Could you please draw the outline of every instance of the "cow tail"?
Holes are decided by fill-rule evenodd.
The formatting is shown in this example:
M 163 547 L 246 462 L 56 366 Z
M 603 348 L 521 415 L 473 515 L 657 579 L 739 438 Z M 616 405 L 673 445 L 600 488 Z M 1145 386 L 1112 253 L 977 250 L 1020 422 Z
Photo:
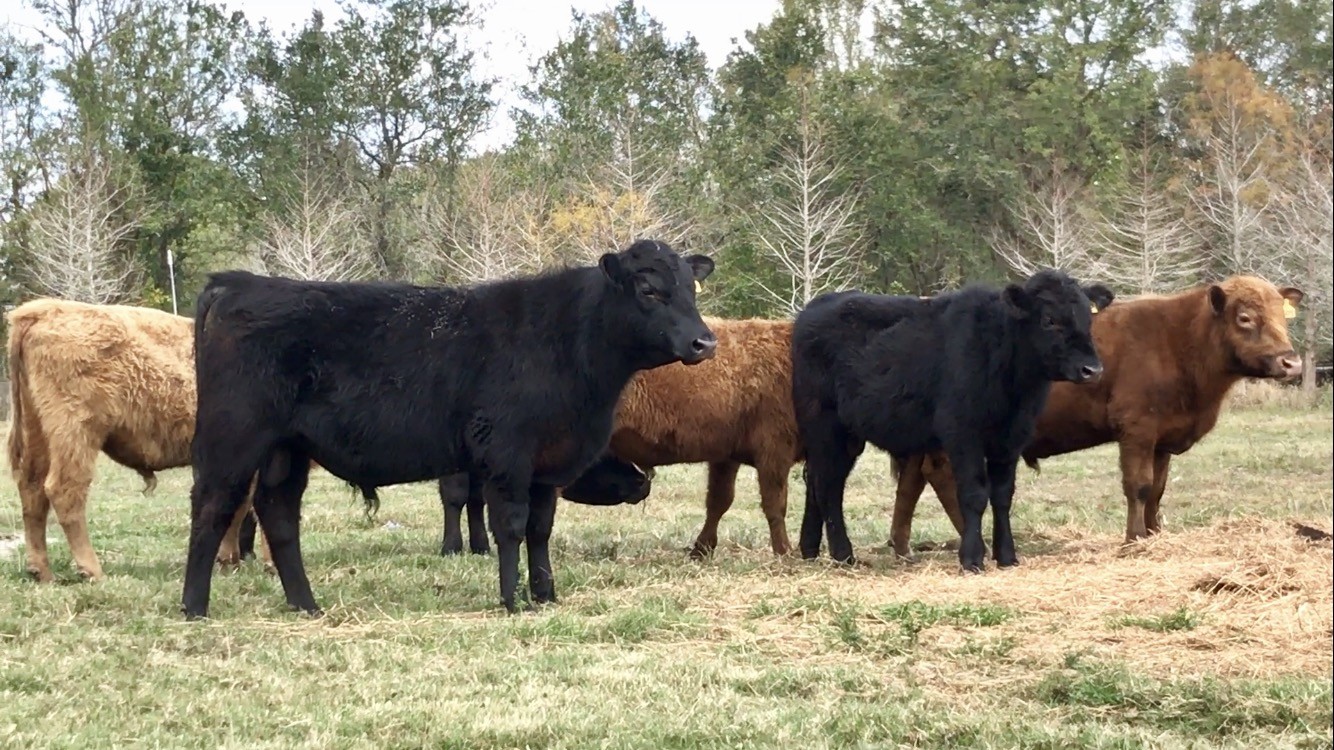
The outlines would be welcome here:
M 890 458 L 890 468 L 891 478 L 896 481 L 900 479 L 902 468 L 902 461 L 899 457 L 891 455 Z
M 198 347 L 204 333 L 206 321 L 212 305 L 221 295 L 224 290 L 223 286 L 216 286 L 209 284 L 196 299 L 196 309 L 194 321 L 194 343 L 197 357 Z
M 23 424 L 25 364 L 23 350 L 23 340 L 32 324 L 37 320 L 31 315 L 26 314 L 20 317 L 11 317 L 7 348 L 8 348 L 11 414 L 8 448 L 11 470 L 17 475 L 20 469 L 25 446 Z

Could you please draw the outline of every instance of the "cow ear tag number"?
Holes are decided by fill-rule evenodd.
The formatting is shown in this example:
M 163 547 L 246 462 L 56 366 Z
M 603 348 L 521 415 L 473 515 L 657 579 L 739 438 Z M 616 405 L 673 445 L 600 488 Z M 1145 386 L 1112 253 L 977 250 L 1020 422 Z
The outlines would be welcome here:
M 1295 307 L 1290 300 L 1285 299 L 1283 305 L 1284 318 L 1291 319 L 1296 317 L 1297 312 Z

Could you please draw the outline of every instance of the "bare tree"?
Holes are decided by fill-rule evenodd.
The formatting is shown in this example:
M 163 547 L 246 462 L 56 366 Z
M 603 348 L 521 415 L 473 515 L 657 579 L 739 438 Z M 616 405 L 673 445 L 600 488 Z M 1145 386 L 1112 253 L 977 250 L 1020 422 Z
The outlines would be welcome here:
M 66 299 L 98 304 L 118 302 L 132 296 L 141 282 L 141 276 L 131 261 L 126 245 L 140 224 L 135 213 L 139 190 L 134 180 L 120 180 L 111 164 L 93 148 L 80 147 L 51 190 L 31 207 L 29 214 L 29 231 L 24 269 L 33 286 L 45 294 Z
M 747 217 L 752 232 L 764 254 L 775 262 L 786 283 L 786 288 L 774 288 L 760 282 L 759 287 L 789 313 L 795 314 L 817 295 L 846 288 L 859 278 L 861 271 L 860 243 L 864 231 L 858 222 L 858 195 L 855 191 L 839 192 L 834 189 L 844 167 L 826 155 L 819 128 L 810 116 L 803 111 L 796 144 L 783 150 L 783 161 L 770 176 L 777 195 Z
M 1059 160 L 1052 160 L 1046 172 L 1032 189 L 1015 200 L 1010 209 L 1015 226 L 1012 232 L 997 231 L 993 236 L 993 247 L 1010 268 L 1019 275 L 1029 276 L 1043 268 L 1057 268 L 1080 278 L 1097 278 L 1103 272 L 1093 255 L 1094 239 L 1091 220 L 1088 215 L 1087 186 L 1075 175 L 1064 168 Z
M 374 276 L 378 270 L 370 238 L 364 229 L 359 209 L 364 202 L 348 180 L 336 186 L 334 177 L 316 168 L 308 158 L 296 176 L 295 182 L 277 209 L 266 216 L 264 235 L 255 247 L 255 259 L 263 272 L 303 280 L 349 281 Z
M 622 248 L 641 238 L 657 239 L 677 246 L 695 230 L 690 217 L 669 199 L 678 177 L 671 168 L 663 165 L 663 155 L 649 153 L 639 143 L 635 112 L 631 111 L 616 116 L 611 123 L 612 149 L 605 162 L 589 169 L 570 187 L 568 200 L 552 214 L 545 231 L 552 241 L 564 247 L 575 261 L 588 262 L 607 252 Z
M 1124 186 L 1115 194 L 1110 209 L 1099 218 L 1094 229 L 1102 280 L 1141 294 L 1170 292 L 1195 279 L 1204 269 L 1205 260 L 1196 234 L 1191 231 L 1167 190 L 1163 188 L 1151 148 L 1147 144 L 1140 148 L 1132 161 Z
M 1277 220 L 1270 225 L 1275 234 L 1274 243 L 1282 246 L 1287 269 L 1286 277 L 1295 281 L 1304 293 L 1302 341 L 1303 345 L 1303 392 L 1314 397 L 1316 386 L 1316 356 L 1321 347 L 1327 347 L 1334 341 L 1331 305 L 1334 301 L 1334 197 L 1331 185 L 1334 175 L 1329 154 L 1321 149 L 1305 148 L 1296 161 L 1296 165 L 1283 190 L 1275 199 Z
M 422 200 L 417 210 L 417 222 L 423 234 L 417 245 L 418 263 L 427 274 L 467 285 L 539 271 L 554 258 L 553 247 L 542 237 L 543 191 L 518 185 L 496 155 L 487 154 L 471 160 L 460 167 L 450 192 L 440 180 L 422 191 Z

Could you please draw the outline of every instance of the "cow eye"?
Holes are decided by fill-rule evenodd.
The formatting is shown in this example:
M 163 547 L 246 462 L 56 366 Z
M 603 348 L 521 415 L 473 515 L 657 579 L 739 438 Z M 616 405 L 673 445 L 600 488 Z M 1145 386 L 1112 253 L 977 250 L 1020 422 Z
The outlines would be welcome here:
M 639 284 L 639 290 L 641 294 L 651 299 L 658 301 L 664 301 L 665 299 L 664 295 L 655 289 L 649 284 L 645 282 Z
M 1242 312 L 1238 314 L 1237 320 L 1238 324 L 1244 327 L 1251 327 L 1254 323 L 1254 318 L 1248 313 Z
M 1051 330 L 1057 330 L 1061 327 L 1054 318 L 1054 317 L 1049 314 L 1044 314 L 1041 320 L 1041 324 L 1044 329 Z

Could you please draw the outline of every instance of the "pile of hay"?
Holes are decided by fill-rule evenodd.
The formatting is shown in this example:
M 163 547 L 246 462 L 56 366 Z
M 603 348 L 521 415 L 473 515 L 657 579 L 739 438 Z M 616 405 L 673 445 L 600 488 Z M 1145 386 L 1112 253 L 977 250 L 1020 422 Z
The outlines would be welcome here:
M 1207 527 L 1164 534 L 1123 548 L 1121 537 L 1062 527 L 1055 534 L 1059 552 L 1023 558 L 1019 568 L 961 576 L 953 552 L 939 552 L 915 565 L 833 574 L 776 576 L 734 593 L 733 612 L 766 598 L 792 599 L 793 584 L 809 595 L 857 601 L 867 613 L 894 602 L 916 601 L 944 605 L 998 605 L 1022 613 L 1002 624 L 983 628 L 939 626 L 922 631 L 917 647 L 938 653 L 955 652 L 980 636 L 991 639 L 1013 638 L 1012 658 L 1058 665 L 1067 655 L 1119 661 L 1160 676 L 1274 677 L 1280 675 L 1330 675 L 1334 654 L 1334 544 L 1325 536 L 1328 522 L 1303 524 L 1319 531 L 1300 534 L 1294 523 L 1247 517 L 1226 520 Z M 764 630 L 782 630 L 785 613 Z M 786 635 L 800 640 L 809 635 L 792 629 Z

